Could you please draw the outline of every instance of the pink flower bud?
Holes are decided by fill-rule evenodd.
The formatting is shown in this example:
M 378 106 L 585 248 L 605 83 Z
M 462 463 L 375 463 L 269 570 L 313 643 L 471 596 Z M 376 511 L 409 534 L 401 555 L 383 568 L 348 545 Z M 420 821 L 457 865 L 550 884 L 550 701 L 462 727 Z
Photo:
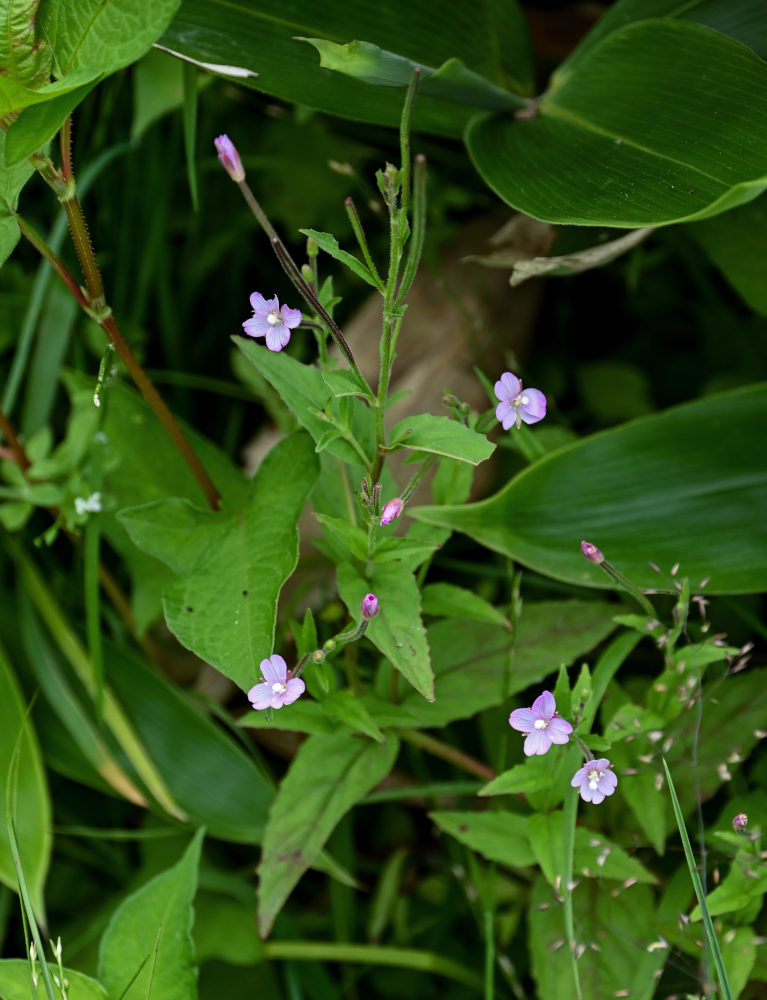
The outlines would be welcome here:
M 732 826 L 736 832 L 741 832 L 746 829 L 748 822 L 748 818 L 747 814 L 741 812 L 736 815 L 735 816 L 732 821 Z
M 245 172 L 237 150 L 227 135 L 221 135 L 214 140 L 220 162 L 224 167 L 232 180 L 239 182 L 245 179 Z
M 403 501 L 398 497 L 387 502 L 383 509 L 380 524 L 383 526 L 389 524 L 399 516 L 404 506 Z
M 361 604 L 361 613 L 362 619 L 368 621 L 374 617 L 378 613 L 379 603 L 377 597 L 372 593 L 368 593 L 363 598 Z
M 581 550 L 583 555 L 592 562 L 598 565 L 604 562 L 604 556 L 600 550 L 596 546 L 591 543 L 586 541 L 581 541 Z

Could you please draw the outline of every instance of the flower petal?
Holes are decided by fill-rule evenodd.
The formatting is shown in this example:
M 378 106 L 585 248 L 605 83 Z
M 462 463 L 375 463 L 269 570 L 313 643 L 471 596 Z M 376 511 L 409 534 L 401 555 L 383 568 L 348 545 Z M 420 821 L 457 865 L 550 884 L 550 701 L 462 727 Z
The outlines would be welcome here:
M 508 430 L 512 425 L 516 418 L 516 413 L 512 404 L 507 401 L 502 401 L 496 408 L 496 418 L 502 425 L 504 430 Z
M 515 730 L 526 733 L 532 731 L 534 728 L 536 717 L 529 708 L 521 708 L 515 710 L 510 714 L 509 723 Z
M 607 794 L 611 794 L 617 786 L 617 777 L 613 771 L 605 771 L 601 777 L 598 783 L 599 788 Z
M 521 387 L 521 382 L 515 375 L 509 372 L 505 372 L 501 376 L 500 380 L 495 383 L 494 390 L 497 398 L 501 400 L 512 400 L 519 394 Z
M 264 316 L 255 315 L 242 323 L 242 326 L 248 336 L 255 337 L 261 337 L 268 333 L 271 327 Z
M 587 780 L 587 767 L 584 766 L 578 769 L 571 780 L 571 787 L 580 787 L 583 782 Z
M 272 694 L 271 686 L 267 683 L 260 683 L 251 688 L 248 692 L 248 697 L 254 709 L 259 710 L 266 709 L 271 704 Z
M 554 718 L 550 720 L 547 730 L 550 740 L 556 744 L 566 744 L 569 740 L 569 736 L 572 732 L 572 725 L 564 719 Z
M 290 341 L 290 332 L 281 324 L 270 327 L 266 334 L 266 345 L 269 350 L 275 352 L 279 352 Z
M 287 666 L 285 660 L 278 654 L 274 654 L 268 659 L 262 660 L 260 664 L 260 669 L 265 680 L 270 686 L 276 684 L 285 684 L 287 676 Z
M 546 690 L 534 700 L 532 707 L 532 712 L 537 718 L 550 719 L 555 715 L 556 709 L 556 705 L 554 697 L 552 693 Z
M 525 402 L 519 406 L 519 414 L 521 418 L 525 423 L 530 424 L 537 422 L 544 418 L 546 414 L 546 397 L 540 390 L 534 389 L 525 389 L 522 395 Z
M 525 741 L 523 749 L 526 756 L 541 755 L 545 754 L 551 746 L 551 741 L 546 731 L 534 729 L 530 732 Z
M 253 292 L 250 297 L 250 304 L 252 309 L 257 313 L 266 315 L 272 308 L 276 308 L 278 307 L 276 298 L 267 300 L 258 292 Z
M 599 804 L 604 800 L 605 796 L 597 787 L 592 793 L 590 801 L 594 804 Z
M 283 323 L 288 329 L 292 329 L 298 326 L 302 320 L 302 312 L 298 309 L 293 309 L 283 305 L 280 310 Z
M 305 682 L 300 678 L 291 678 L 287 683 L 287 689 L 283 696 L 283 704 L 287 705 L 291 704 L 298 699 L 305 690 Z

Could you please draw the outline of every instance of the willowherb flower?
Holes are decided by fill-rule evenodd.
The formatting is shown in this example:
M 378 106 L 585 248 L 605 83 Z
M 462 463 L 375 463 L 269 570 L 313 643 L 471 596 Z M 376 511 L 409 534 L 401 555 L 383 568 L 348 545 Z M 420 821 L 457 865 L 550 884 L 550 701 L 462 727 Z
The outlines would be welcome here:
M 379 525 L 384 526 L 389 524 L 399 516 L 404 506 L 403 501 L 399 498 L 394 498 L 386 503 L 383 508 Z
M 523 747 L 526 756 L 541 755 L 546 753 L 552 744 L 567 744 L 573 725 L 557 716 L 555 699 L 551 692 L 545 691 L 533 701 L 532 707 L 516 709 L 510 714 L 509 723 L 514 729 L 528 734 Z
M 748 815 L 742 812 L 735 815 L 732 821 L 732 826 L 736 832 L 744 832 L 748 823 Z
M 247 335 L 256 338 L 265 336 L 268 349 L 277 353 L 287 345 L 290 339 L 290 331 L 301 323 L 302 315 L 300 310 L 290 308 L 285 305 L 281 306 L 277 297 L 267 300 L 258 292 L 254 292 L 250 297 L 250 304 L 253 310 L 253 316 L 242 324 L 244 330 Z
M 231 178 L 237 182 L 244 180 L 245 176 L 245 172 L 239 155 L 234 145 L 231 141 L 228 136 L 224 134 L 216 138 L 214 142 L 220 162 L 224 167 Z
M 604 562 L 604 554 L 593 544 L 584 540 L 581 543 L 581 551 L 583 555 L 593 563 L 598 565 Z
M 518 429 L 523 421 L 528 424 L 536 423 L 546 416 L 546 396 L 539 390 L 535 388 L 523 390 L 522 383 L 518 377 L 509 372 L 504 372 L 494 386 L 495 395 L 500 401 L 496 409 L 496 417 L 502 424 L 504 430 L 509 430 L 514 423 Z
M 274 654 L 269 658 L 261 661 L 260 668 L 262 675 L 262 682 L 251 688 L 248 692 L 248 698 L 255 709 L 259 710 L 269 708 L 278 709 L 297 700 L 306 688 L 303 680 L 299 678 L 291 678 L 290 673 L 284 660 L 280 655 Z
M 376 595 L 372 593 L 368 593 L 363 598 L 361 604 L 361 615 L 363 620 L 369 621 L 378 613 L 379 607 L 379 603 Z
M 578 788 L 580 794 L 584 801 L 600 804 L 606 796 L 612 795 L 617 785 L 617 777 L 612 770 L 609 759 L 602 758 L 588 761 L 576 772 L 571 781 L 571 786 Z

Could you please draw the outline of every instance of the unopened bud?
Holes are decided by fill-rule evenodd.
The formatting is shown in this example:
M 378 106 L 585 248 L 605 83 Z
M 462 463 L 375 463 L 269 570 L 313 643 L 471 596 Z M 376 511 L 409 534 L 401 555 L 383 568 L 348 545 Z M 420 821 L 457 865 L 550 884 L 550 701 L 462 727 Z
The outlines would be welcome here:
M 379 603 L 377 597 L 372 593 L 368 593 L 363 598 L 361 604 L 361 615 L 363 620 L 369 621 L 378 613 L 379 607 Z
M 312 655 L 312 661 L 317 664 L 322 663 L 325 659 L 325 653 L 321 650 L 315 650 Z
M 581 550 L 583 555 L 592 562 L 598 565 L 604 562 L 604 556 L 600 550 L 596 546 L 591 543 L 586 541 L 581 541 Z
M 327 652 L 334 650 L 336 646 L 336 640 L 330 637 L 324 644 L 323 649 Z
M 239 183 L 245 179 L 245 172 L 237 150 L 227 135 L 221 135 L 214 140 L 219 160 L 226 170 L 232 180 Z
M 748 818 L 747 814 L 741 812 L 734 816 L 731 824 L 736 832 L 741 832 L 746 829 L 748 822 Z
M 314 279 L 312 268 L 307 264 L 303 264 L 301 267 L 301 274 L 305 282 L 310 285 L 313 283 Z
M 398 497 L 387 502 L 383 509 L 380 521 L 381 526 L 388 525 L 399 516 L 404 506 L 403 501 Z

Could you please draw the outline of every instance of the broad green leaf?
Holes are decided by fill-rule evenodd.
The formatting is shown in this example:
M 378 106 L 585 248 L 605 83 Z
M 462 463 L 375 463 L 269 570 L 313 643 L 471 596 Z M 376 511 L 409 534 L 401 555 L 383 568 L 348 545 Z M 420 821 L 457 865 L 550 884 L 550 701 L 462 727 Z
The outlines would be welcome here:
M 472 591 L 449 583 L 441 582 L 427 585 L 422 592 L 423 608 L 424 614 L 442 617 L 453 617 L 468 618 L 493 624 L 510 627 L 508 619 L 501 611 Z
M 507 812 L 437 812 L 428 814 L 439 828 L 489 860 L 499 862 L 511 868 L 520 868 L 535 864 L 536 856 L 530 846 L 530 836 L 528 831 L 529 817 Z
M 60 71 L 67 75 L 82 68 L 93 69 L 102 73 L 112 73 L 139 59 L 152 45 L 167 27 L 180 4 L 180 0 L 154 0 L 150 5 L 143 0 L 111 0 L 107 5 L 101 0 L 81 0 L 75 5 L 59 0 L 49 0 L 41 6 L 40 27 L 42 36 L 49 40 Z
M 634 885 L 617 894 L 609 890 L 597 880 L 585 879 L 578 883 L 572 894 L 576 932 L 577 961 L 582 995 L 588 1000 L 625 995 L 633 1000 L 651 1000 L 656 990 L 658 974 L 665 962 L 667 950 L 657 947 L 650 951 L 647 947 L 659 941 L 651 887 L 642 885 Z M 534 886 L 528 914 L 532 972 L 537 984 L 538 996 L 548 998 L 576 996 L 572 973 L 572 958 L 567 947 L 563 908 L 560 899 L 541 875 Z
M 750 927 L 738 927 L 722 935 L 721 946 L 722 955 L 733 997 L 739 997 L 747 984 L 755 964 L 758 944 L 759 940 L 754 929 Z
M 310 229 L 300 229 L 301 233 L 313 239 L 319 247 L 335 259 L 344 264 L 355 274 L 374 288 L 380 287 L 369 270 L 356 256 L 341 249 L 335 237 L 330 234 Z
M 144 1000 L 150 989 L 153 1000 L 194 1000 L 197 996 L 197 975 L 191 931 L 193 920 L 192 904 L 197 890 L 198 868 L 204 830 L 199 830 L 176 865 L 157 876 L 125 900 L 115 912 L 102 937 L 99 956 L 99 978 L 110 995 L 128 1000 Z
M 265 0 L 254 6 L 245 0 L 186 0 L 159 43 L 172 52 L 197 61 L 258 72 L 257 78 L 243 80 L 247 85 L 289 101 L 353 119 L 394 126 L 400 122 L 403 92 L 358 81 L 353 87 L 345 77 L 322 69 L 316 51 L 297 37 L 319 37 L 342 45 L 358 38 L 424 66 L 437 66 L 458 56 L 468 68 L 499 87 L 531 93 L 534 73 L 524 17 L 516 0 L 492 0 L 476 8 L 454 0 L 443 2 L 438 19 L 429 0 L 390 4 L 386 8 L 360 0 L 331 0 L 319 8 L 306 5 L 288 10 L 276 0 Z M 472 110 L 424 94 L 415 102 L 414 127 L 458 137 Z
M 260 841 L 266 821 L 267 811 L 274 795 L 271 785 L 238 743 L 208 717 L 180 690 L 130 652 L 110 644 L 104 648 L 109 681 L 173 796 L 195 826 L 205 826 L 210 836 L 232 841 L 252 844 Z
M 318 368 L 300 363 L 285 353 L 270 351 L 254 340 L 238 337 L 234 339 L 237 346 L 258 371 L 277 391 L 285 404 L 312 437 L 320 450 L 320 445 L 346 463 L 361 464 L 361 456 L 349 442 L 350 433 L 323 412 L 329 407 L 336 421 L 340 421 L 339 402 L 333 400 L 333 394 Z M 369 466 L 374 449 L 375 434 L 373 412 L 358 400 L 354 400 L 363 410 L 366 417 L 362 431 L 360 444 L 366 457 L 364 464 Z
M 660 19 L 635 22 L 608 34 L 587 51 L 570 72 L 559 73 L 536 107 L 536 113 L 515 118 L 488 115 L 472 120 L 465 137 L 472 160 L 487 184 L 507 203 L 528 214 L 550 222 L 635 228 L 706 218 L 751 200 L 767 187 L 767 65 L 750 49 L 715 31 L 687 21 Z
M 296 567 L 298 551 L 297 521 L 317 473 L 317 461 L 308 436 L 296 433 L 280 442 L 264 460 L 255 477 L 243 509 L 231 514 L 198 510 L 187 501 L 173 498 L 122 511 L 119 518 L 138 547 L 164 561 L 180 576 L 164 590 L 163 601 L 167 624 L 181 642 L 246 690 L 259 680 L 259 663 L 273 653 L 277 601 L 282 585 Z
M 21 235 L 15 215 L 19 202 L 19 196 L 24 186 L 34 172 L 34 168 L 27 161 L 8 167 L 4 163 L 7 134 L 0 128 L 0 266 L 9 257 L 19 240 Z
M 452 507 L 408 508 L 411 517 L 464 532 L 482 544 L 548 576 L 585 586 L 611 587 L 608 575 L 581 555 L 580 542 L 583 538 L 597 545 L 614 566 L 640 588 L 661 588 L 666 580 L 647 565 L 652 561 L 666 571 L 679 561 L 681 576 L 689 577 L 693 585 L 710 576 L 707 593 L 755 592 L 767 589 L 767 477 L 760 429 L 767 420 L 767 385 L 761 384 L 706 398 L 595 435 L 550 454 L 519 474 L 502 491 L 479 503 Z
M 249 711 L 238 720 L 238 725 L 246 728 L 283 730 L 302 733 L 328 735 L 337 732 L 341 727 L 338 721 L 334 721 L 323 709 L 320 703 L 302 698 L 291 705 L 283 706 L 280 710 L 273 711 L 271 720 L 267 720 L 265 711 Z
M 43 103 L 38 103 L 26 108 L 8 130 L 6 143 L 5 160 L 8 165 L 15 164 L 43 147 L 59 131 L 68 115 L 76 108 L 101 79 L 99 74 L 89 81 L 60 95 L 49 99 Z
M 0 65 L 3 77 L 28 85 L 33 89 L 43 84 L 48 80 L 52 63 L 52 57 L 49 45 L 45 39 L 37 37 L 36 24 L 39 0 L 4 0 L 0 12 Z
M 403 447 L 410 450 L 427 452 L 477 465 L 489 458 L 496 448 L 486 437 L 447 417 L 442 417 L 429 414 L 418 414 L 396 424 L 389 433 L 389 445 L 393 447 Z
M 29 962 L 25 959 L 0 959 L 0 995 L 6 1000 L 30 1000 L 32 993 Z M 97 981 L 76 971 L 64 968 L 64 973 L 68 984 L 67 995 L 69 1000 L 110 1000 L 106 991 Z M 34 996 L 37 1000 L 49 1000 L 45 986 L 41 975 Z
M 380 743 L 384 743 L 386 739 L 362 700 L 348 690 L 342 690 L 331 693 L 321 703 L 322 708 L 331 718 L 338 719 L 353 731 L 363 733 Z
M 341 564 L 338 569 L 339 593 L 353 619 L 359 623 L 361 616 L 360 606 L 363 596 L 369 592 L 375 593 L 379 601 L 379 612 L 368 624 L 366 636 L 415 689 L 422 696 L 429 701 L 434 700 L 434 682 L 425 630 L 422 624 L 420 612 L 420 593 L 412 572 L 409 568 L 397 563 L 387 563 L 375 567 L 371 577 L 364 581 L 349 564 Z
M 525 106 L 527 102 L 516 94 L 495 85 L 486 78 L 468 69 L 460 59 L 450 59 L 437 68 L 422 65 L 365 41 L 355 41 L 342 45 L 319 38 L 301 38 L 317 49 L 320 55 L 320 65 L 366 83 L 387 87 L 407 87 L 417 67 L 420 71 L 419 93 L 477 108 L 511 111 Z
M 280 786 L 269 817 L 259 869 L 258 914 L 262 937 L 268 935 L 275 918 L 298 881 L 320 852 L 336 825 L 347 812 L 390 772 L 397 755 L 398 745 L 395 736 L 389 735 L 385 745 L 339 733 L 333 736 L 311 735 L 301 746 Z
M 761 900 L 767 890 L 767 871 L 759 870 L 763 867 L 757 863 L 752 855 L 742 852 L 733 862 L 730 871 L 721 883 L 707 893 L 706 904 L 711 917 L 734 912 L 744 909 L 757 899 Z M 690 915 L 691 921 L 701 921 L 701 907 L 697 903 Z
M 259 936 L 255 909 L 250 898 L 229 896 L 222 893 L 202 890 L 196 896 L 193 932 L 196 959 L 200 964 L 210 959 L 217 959 L 232 965 L 255 965 L 262 959 L 264 947 Z
M 701 245 L 713 263 L 722 273 L 728 282 L 750 307 L 763 316 L 767 315 L 767 287 L 763 279 L 767 265 L 767 199 L 763 196 L 753 201 L 710 219 L 691 224 L 688 231 Z
M 35 731 L 17 681 L 4 649 L 0 646 L 0 800 L 3 804 L 3 818 L 0 824 L 0 881 L 18 892 L 17 871 L 11 850 L 5 806 L 9 771 L 16 747 L 19 747 L 18 773 L 15 796 L 15 813 L 12 817 L 24 877 L 35 914 L 42 920 L 45 914 L 43 893 L 52 848 L 51 807 L 44 767 Z
M 83 68 L 75 71 L 62 78 L 35 89 L 9 79 L 0 74 L 0 117 L 39 104 L 44 103 L 75 91 L 99 77 L 99 71 L 92 68 Z
M 412 566 L 410 559 L 417 559 L 421 561 L 435 552 L 437 544 L 395 536 L 385 537 L 376 546 L 372 559 L 377 563 L 408 559 L 408 565 Z M 366 531 L 341 519 L 315 513 L 315 518 L 336 540 L 342 544 L 353 558 L 363 561 L 368 559 L 368 536 Z
M 455 720 L 469 717 L 485 709 L 503 704 L 514 693 L 542 680 L 563 664 L 567 665 L 602 641 L 615 628 L 612 618 L 614 606 L 596 602 L 564 601 L 525 603 L 515 638 L 507 628 L 470 620 L 450 619 L 438 622 L 428 628 L 428 638 L 435 675 L 435 702 L 429 705 L 411 694 L 404 699 L 404 706 L 419 719 L 419 726 L 439 727 Z M 506 713 L 516 706 L 507 702 L 502 710 Z

